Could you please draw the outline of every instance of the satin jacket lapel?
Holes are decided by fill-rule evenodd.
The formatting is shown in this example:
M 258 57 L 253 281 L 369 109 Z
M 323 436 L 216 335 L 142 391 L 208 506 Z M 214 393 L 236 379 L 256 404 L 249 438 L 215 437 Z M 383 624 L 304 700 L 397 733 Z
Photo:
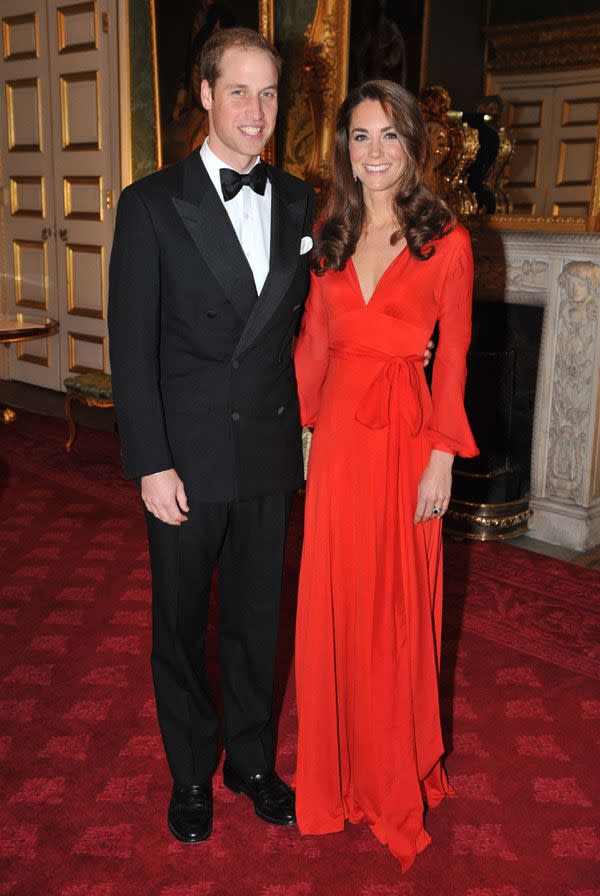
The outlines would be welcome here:
M 276 169 L 269 169 L 272 188 L 270 264 L 269 273 L 259 297 L 254 306 L 235 351 L 234 358 L 249 348 L 266 325 L 285 295 L 299 263 L 302 228 L 306 211 L 306 199 L 290 200 L 277 182 Z
M 214 188 L 199 154 L 195 152 L 185 160 L 183 178 L 183 198 L 173 197 L 173 204 L 206 264 L 229 300 L 244 320 L 248 320 L 249 313 L 257 298 L 256 288 L 252 272 L 227 213 L 220 198 Z

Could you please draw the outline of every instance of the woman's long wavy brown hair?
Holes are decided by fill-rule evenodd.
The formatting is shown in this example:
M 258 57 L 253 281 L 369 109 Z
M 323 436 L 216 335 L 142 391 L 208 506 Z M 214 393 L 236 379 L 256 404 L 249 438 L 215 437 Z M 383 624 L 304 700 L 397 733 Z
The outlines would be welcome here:
M 341 105 L 337 117 L 332 178 L 327 204 L 321 225 L 317 227 L 313 257 L 316 273 L 324 273 L 328 270 L 341 270 L 354 253 L 365 224 L 366 215 L 362 184 L 353 177 L 349 149 L 351 116 L 354 110 L 363 100 L 374 100 L 380 102 L 390 122 L 396 130 L 406 156 L 406 165 L 392 201 L 399 227 L 391 236 L 391 245 L 395 245 L 405 236 L 410 253 L 419 260 L 426 260 L 434 253 L 435 247 L 430 244 L 454 226 L 455 218 L 448 206 L 435 192 L 432 155 L 425 126 L 416 98 L 401 86 L 389 80 L 371 80 L 352 90 Z

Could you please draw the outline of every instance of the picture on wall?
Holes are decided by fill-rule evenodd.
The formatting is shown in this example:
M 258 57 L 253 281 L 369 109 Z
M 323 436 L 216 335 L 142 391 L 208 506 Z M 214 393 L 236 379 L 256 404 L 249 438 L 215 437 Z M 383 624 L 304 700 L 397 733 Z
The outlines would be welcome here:
M 384 78 L 398 82 L 417 95 L 420 88 L 420 72 L 425 0 L 353 0 L 351 10 L 349 72 L 349 88 L 368 80 Z
M 203 142 L 208 130 L 207 116 L 200 102 L 200 71 L 199 64 L 202 48 L 208 38 L 216 29 L 242 25 L 258 29 L 258 0 L 155 0 L 157 56 L 162 153 L 164 167 L 182 159 Z

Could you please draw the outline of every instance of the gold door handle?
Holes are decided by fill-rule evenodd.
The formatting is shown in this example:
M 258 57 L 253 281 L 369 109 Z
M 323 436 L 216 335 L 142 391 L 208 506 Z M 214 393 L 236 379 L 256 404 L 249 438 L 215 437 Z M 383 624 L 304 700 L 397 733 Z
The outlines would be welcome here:
M 67 229 L 63 228 L 59 230 L 59 236 L 62 241 L 65 242 L 67 241 L 68 237 Z
M 51 228 L 48 228 L 44 227 L 41 232 L 41 240 L 45 242 L 48 238 L 52 236 L 52 232 Z

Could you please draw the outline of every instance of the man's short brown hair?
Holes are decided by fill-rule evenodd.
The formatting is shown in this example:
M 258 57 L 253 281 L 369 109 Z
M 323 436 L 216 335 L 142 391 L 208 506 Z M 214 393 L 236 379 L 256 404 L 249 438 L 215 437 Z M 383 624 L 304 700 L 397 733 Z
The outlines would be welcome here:
M 269 55 L 276 69 L 279 78 L 282 66 L 282 59 L 275 47 L 257 31 L 246 27 L 235 27 L 216 30 L 206 42 L 202 50 L 200 66 L 202 80 L 206 80 L 212 90 L 218 77 L 221 73 L 220 68 L 224 53 L 231 48 L 237 48 L 247 50 L 261 50 Z

